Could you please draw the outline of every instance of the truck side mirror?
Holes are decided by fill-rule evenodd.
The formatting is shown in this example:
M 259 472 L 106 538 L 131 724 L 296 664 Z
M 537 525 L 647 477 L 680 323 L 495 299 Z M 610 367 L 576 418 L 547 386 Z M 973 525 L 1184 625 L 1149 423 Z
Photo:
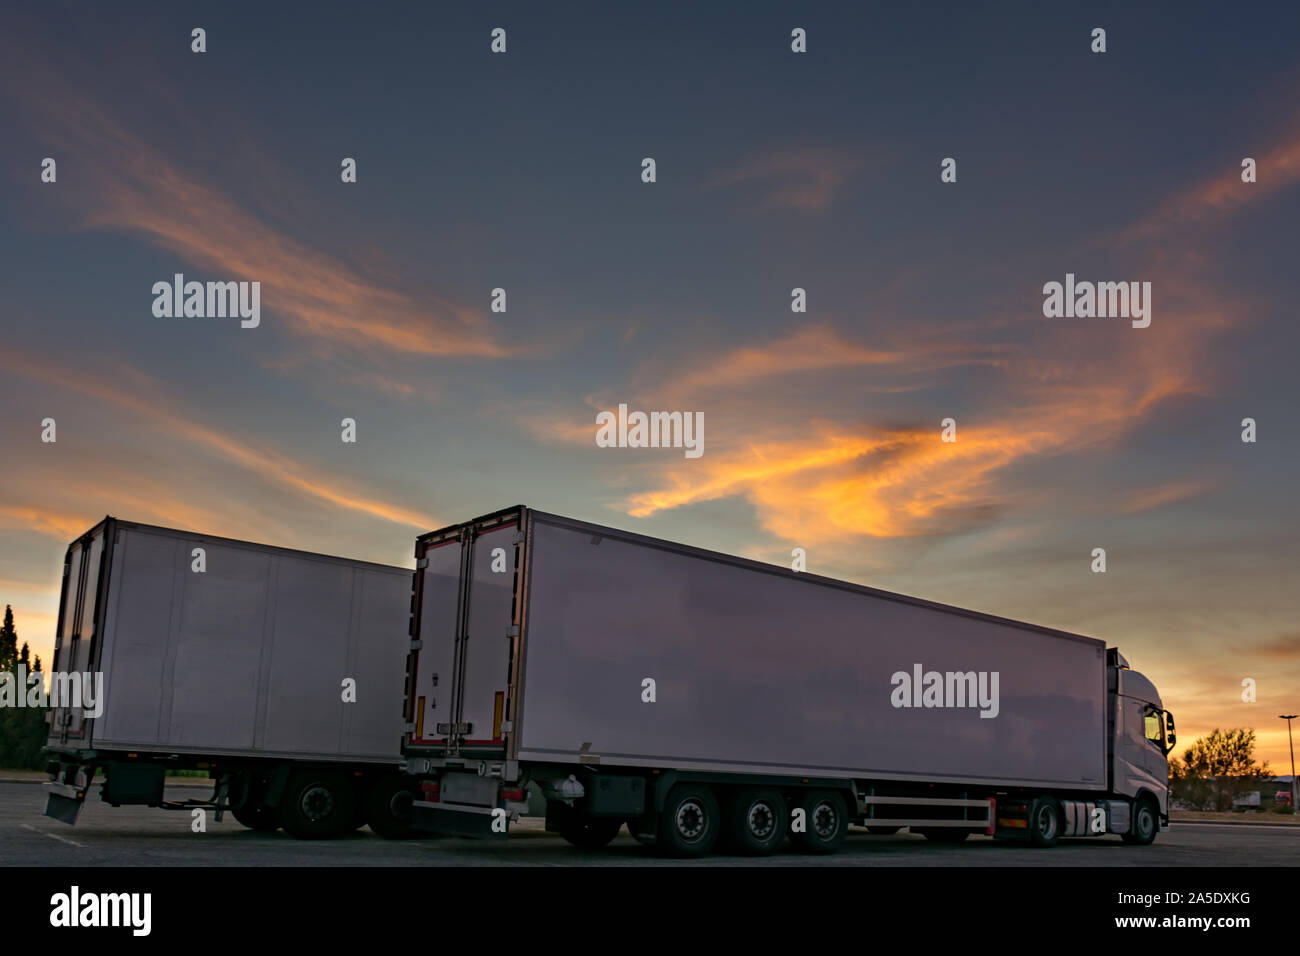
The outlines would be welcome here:
M 1166 726 L 1166 740 L 1167 752 L 1172 750 L 1176 744 L 1177 740 L 1174 719 L 1171 713 L 1167 709 L 1164 713 Z

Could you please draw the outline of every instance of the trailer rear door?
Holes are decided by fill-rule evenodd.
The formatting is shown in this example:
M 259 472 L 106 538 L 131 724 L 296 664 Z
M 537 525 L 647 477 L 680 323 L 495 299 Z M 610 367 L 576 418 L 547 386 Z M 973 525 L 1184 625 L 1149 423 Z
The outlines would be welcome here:
M 504 756 L 511 719 L 511 676 L 522 606 L 518 599 L 522 543 L 520 510 L 498 514 L 423 536 L 416 550 L 421 567 L 410 670 L 413 726 L 408 738 L 408 749 L 438 753 Z
M 102 522 L 69 547 L 66 555 L 58 627 L 51 671 L 51 693 L 59 692 L 58 706 L 53 708 L 48 743 L 64 745 L 86 743 L 88 729 L 82 706 L 68 706 L 73 703 L 88 703 L 84 698 L 78 701 L 68 700 L 67 688 L 80 685 L 93 670 L 99 635 L 97 627 L 101 591 L 106 522 Z M 68 674 L 67 682 L 59 680 L 59 674 Z M 74 673 L 82 676 L 73 678 Z

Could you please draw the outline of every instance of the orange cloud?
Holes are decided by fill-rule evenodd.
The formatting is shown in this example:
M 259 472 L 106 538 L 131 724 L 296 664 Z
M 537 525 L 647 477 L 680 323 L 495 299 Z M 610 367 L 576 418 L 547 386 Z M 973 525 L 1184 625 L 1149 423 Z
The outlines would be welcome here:
M 50 535 L 63 541 L 71 541 L 91 527 L 94 521 L 81 514 L 56 511 L 46 507 L 22 506 L 2 506 L 0 510 L 0 523 L 11 528 L 16 527 Z
M 1203 358 L 1212 338 L 1228 326 L 1239 306 L 1219 301 L 1210 289 L 1180 277 L 1184 291 L 1178 301 L 1169 295 L 1159 326 L 1140 331 L 1123 329 L 1122 344 L 1101 353 L 1095 325 L 1040 326 L 1041 338 L 1034 350 L 969 343 L 945 347 L 942 336 L 882 350 L 860 348 L 831 330 L 811 328 L 766 344 L 745 346 L 699 364 L 655 393 L 676 396 L 678 388 L 711 386 L 725 394 L 714 406 L 729 410 L 727 422 L 708 431 L 710 446 L 698 460 L 647 459 L 654 487 L 628 496 L 622 507 L 635 517 L 735 495 L 753 504 L 764 529 L 789 541 L 818 542 L 864 535 L 884 538 L 953 533 L 987 522 L 1015 500 L 1004 476 L 1012 464 L 1118 440 L 1147 418 L 1162 402 L 1208 391 Z M 833 368 L 879 368 L 906 379 L 928 369 L 976 364 L 992 366 L 1005 380 L 997 391 L 1002 407 L 983 408 L 961 399 L 957 442 L 941 442 L 939 420 L 922 427 L 875 427 L 816 423 L 821 411 L 795 407 L 790 389 L 774 393 L 766 380 L 778 375 L 821 375 Z M 1127 507 L 1142 510 L 1208 490 L 1204 484 L 1176 482 L 1134 496 Z M 727 435 L 744 429 L 748 442 L 728 441 Z M 758 422 L 766 433 L 753 438 Z
M 35 354 L 9 349 L 0 358 L 0 366 L 26 376 L 44 379 L 104 402 L 108 402 L 152 420 L 179 437 L 272 482 L 295 490 L 338 507 L 367 514 L 400 524 L 425 530 L 440 526 L 431 515 L 359 493 L 353 488 L 338 485 L 322 477 L 319 468 L 309 468 L 283 456 L 258 447 L 245 439 L 233 437 L 184 417 L 175 410 L 176 400 L 143 376 L 133 375 L 137 391 L 128 392 L 118 387 L 112 379 L 98 378 L 91 372 L 60 367 Z M 83 523 L 74 534 L 85 530 L 89 526 Z
M 1123 233 L 1122 238 L 1126 240 L 1146 238 L 1193 224 L 1217 222 L 1300 182 L 1300 135 L 1293 134 L 1254 158 L 1257 162 L 1257 182 L 1243 183 L 1241 166 L 1229 166 L 1219 175 L 1213 176 L 1175 194 L 1157 208 L 1155 212 Z
M 14 99 L 53 146 L 94 156 L 96 161 L 79 170 L 82 179 L 71 208 L 83 227 L 132 232 L 218 278 L 261 282 L 263 325 L 285 320 L 284 329 L 323 347 L 338 347 L 372 355 L 456 356 L 495 360 L 521 351 L 497 338 L 484 316 L 477 310 L 443 300 L 417 299 L 371 280 L 338 258 L 308 247 L 272 227 L 216 189 L 202 185 L 114 119 L 111 108 L 78 89 L 48 65 L 15 45 L 12 37 L 0 47 L 12 70 L 24 75 L 23 97 Z M 142 291 L 141 310 L 148 309 L 153 299 Z
M 1176 502 L 1200 496 L 1213 489 L 1215 483 L 1206 481 L 1181 481 L 1177 480 L 1132 493 L 1122 507 L 1122 514 L 1134 514 L 1144 512 Z
M 661 394 L 674 396 L 699 389 L 721 389 L 754 385 L 774 377 L 838 369 L 876 366 L 893 370 L 918 372 L 971 364 L 996 364 L 1005 360 L 1010 350 L 1000 346 L 981 346 L 958 342 L 937 342 L 884 349 L 868 348 L 848 339 L 832 326 L 822 324 L 802 327 L 783 338 L 764 344 L 742 346 L 720 357 L 711 357 L 679 376 L 668 380 L 655 390 Z

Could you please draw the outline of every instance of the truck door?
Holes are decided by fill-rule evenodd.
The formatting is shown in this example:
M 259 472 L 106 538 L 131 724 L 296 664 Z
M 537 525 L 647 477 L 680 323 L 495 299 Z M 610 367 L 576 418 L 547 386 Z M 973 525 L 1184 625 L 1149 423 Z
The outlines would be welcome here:
M 519 584 L 520 514 L 515 512 L 435 533 L 428 538 L 419 562 L 420 586 L 415 637 L 419 643 L 412 669 L 411 689 L 413 724 L 408 743 L 413 750 L 428 744 L 437 753 L 503 756 L 510 725 L 510 678 L 517 633 L 515 616 L 521 611 L 516 597 Z
M 69 547 L 65 563 L 65 573 L 54 657 L 50 675 L 50 692 L 59 694 L 58 705 L 51 710 L 50 741 L 62 744 L 87 741 L 87 730 L 83 708 L 88 702 L 83 695 L 80 700 L 69 700 L 67 691 L 74 687 L 84 693 L 83 681 L 90 680 L 89 689 L 94 690 L 92 669 L 97 635 L 96 628 L 100 582 L 103 560 L 105 525 L 101 525 Z M 68 675 L 66 681 L 58 680 L 60 674 Z
M 412 674 L 409 693 L 413 710 L 409 744 L 431 746 L 436 750 L 445 749 L 450 735 L 449 726 L 454 718 L 453 690 L 464 560 L 467 555 L 462 535 L 427 544 L 423 555 L 419 557 L 417 620 L 413 635 L 419 642 L 418 649 L 412 651 Z
M 456 705 L 460 749 L 504 753 L 504 734 L 509 718 L 507 711 L 513 643 L 512 629 L 516 581 L 517 521 L 473 528 L 469 545 L 467 613 L 458 652 Z

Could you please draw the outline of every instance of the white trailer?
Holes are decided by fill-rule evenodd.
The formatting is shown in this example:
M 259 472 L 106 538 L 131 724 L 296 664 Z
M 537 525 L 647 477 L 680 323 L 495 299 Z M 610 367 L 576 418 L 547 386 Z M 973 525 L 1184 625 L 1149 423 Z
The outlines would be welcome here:
M 100 796 L 114 806 L 134 803 L 180 810 L 203 806 L 233 813 L 242 824 L 261 830 L 281 826 L 298 837 L 324 837 L 366 824 L 394 836 L 391 819 L 410 790 L 397 785 L 400 774 L 401 702 L 407 646 L 411 571 L 404 569 L 122 521 L 109 516 L 68 546 L 52 672 L 102 679 L 102 698 L 90 709 L 65 702 L 50 711 L 48 816 L 74 824 L 97 771 L 105 775 Z M 174 803 L 164 797 L 165 772 L 177 769 L 208 769 L 217 784 L 211 800 Z
M 707 852 L 721 836 L 743 852 L 770 853 L 787 835 L 805 852 L 831 852 L 853 822 L 885 832 L 907 827 L 936 840 L 961 840 L 974 831 L 1049 846 L 1062 837 L 1118 833 L 1131 843 L 1150 843 L 1168 816 L 1167 754 L 1174 744 L 1173 723 L 1154 686 L 1098 640 L 516 507 L 421 536 L 417 541 L 404 742 L 417 830 L 499 837 L 527 806 L 526 786 L 536 785 L 547 800 L 548 826 L 578 845 L 602 846 L 625 824 L 638 839 L 687 855 Z

